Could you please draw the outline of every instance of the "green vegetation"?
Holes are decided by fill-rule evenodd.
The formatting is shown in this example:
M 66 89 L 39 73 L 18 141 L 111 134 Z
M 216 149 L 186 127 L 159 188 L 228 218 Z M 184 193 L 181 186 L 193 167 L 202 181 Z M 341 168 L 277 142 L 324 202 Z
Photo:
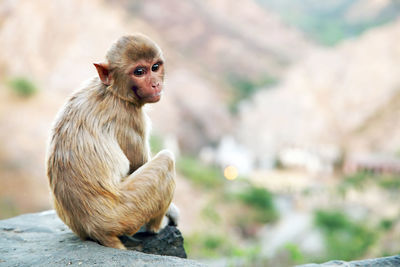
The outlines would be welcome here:
M 210 259 L 213 258 L 223 258 L 231 260 L 234 262 L 244 262 L 244 266 L 252 266 L 256 263 L 265 262 L 266 259 L 262 258 L 259 254 L 260 249 L 259 244 L 256 238 L 258 229 L 260 229 L 262 225 L 276 221 L 279 216 L 278 212 L 274 204 L 274 195 L 264 188 L 253 185 L 246 179 L 242 178 L 238 178 L 232 181 L 225 180 L 224 176 L 221 168 L 203 163 L 200 160 L 190 156 L 181 156 L 177 161 L 177 171 L 200 188 L 208 192 L 210 197 L 208 201 L 203 207 L 200 214 L 202 222 L 209 230 L 187 236 L 185 236 L 185 248 L 188 254 L 192 258 Z M 235 233 L 240 235 L 241 239 L 247 244 L 243 246 L 232 240 L 231 227 L 234 227 Z M 225 229 L 228 223 L 230 229 Z
M 269 191 L 264 188 L 257 187 L 253 186 L 249 186 L 242 192 L 237 195 L 238 199 L 243 203 L 249 207 L 250 207 L 255 211 L 254 216 L 252 219 L 253 220 L 260 223 L 268 223 L 276 221 L 278 218 L 278 214 L 274 205 L 273 199 L 273 195 Z
M 30 97 L 37 93 L 38 89 L 37 88 L 33 83 L 33 82 L 26 78 L 22 77 L 14 77 L 16 78 L 12 78 L 9 82 L 9 86 L 13 92 L 19 96 L 26 98 Z
M 206 164 L 202 162 L 198 159 L 192 156 L 184 155 L 178 158 L 176 162 L 176 167 L 178 172 L 182 174 L 196 185 L 203 188 L 217 188 L 223 185 L 225 179 L 221 170 L 215 166 Z M 157 135 L 150 135 L 150 148 L 153 154 L 155 154 L 163 149 L 163 141 L 161 137 Z
M 361 223 L 350 220 L 343 212 L 337 211 L 324 211 L 320 210 L 315 213 L 315 224 L 322 232 L 325 239 L 327 251 L 327 258 L 329 259 L 352 260 L 360 257 L 364 255 L 370 247 L 374 244 L 377 239 L 377 233 Z
M 235 181 L 236 182 L 241 182 L 235 186 L 236 190 L 240 187 L 240 191 L 230 192 L 228 187 L 225 191 L 223 197 L 219 202 L 230 206 L 231 209 L 240 212 L 232 212 L 231 217 L 231 224 L 235 226 L 245 238 L 254 238 L 256 233 L 254 230 L 265 224 L 272 223 L 279 219 L 279 214 L 275 206 L 274 199 L 274 195 L 264 188 L 258 187 L 244 181 Z
M 348 189 L 353 188 L 357 189 L 358 190 L 362 190 L 367 182 L 369 181 L 370 177 L 370 175 L 366 172 L 359 172 L 352 175 L 344 177 L 342 182 L 338 187 L 340 192 L 344 194 L 346 193 Z
M 153 155 L 154 155 L 160 151 L 164 148 L 163 145 L 163 141 L 161 137 L 157 135 L 154 134 L 150 136 L 150 149 Z
M 195 234 L 185 237 L 185 242 L 184 244 L 186 252 L 193 258 L 219 258 L 223 255 L 229 258 L 239 258 L 243 259 L 248 263 L 252 261 L 259 254 L 260 248 L 259 246 L 250 246 L 242 247 L 237 244 L 231 240 L 228 235 L 199 233 L 195 233 Z
M 201 162 L 197 159 L 193 157 L 187 156 L 181 156 L 177 161 L 176 165 L 179 172 L 183 174 L 186 178 L 190 179 L 195 185 L 208 189 L 212 188 L 214 189 L 220 187 L 224 182 L 222 171 L 218 168 L 214 166 L 208 165 Z
M 398 1 L 390 1 L 387 7 L 370 14 L 367 10 L 356 18 L 353 18 L 351 14 L 354 9 L 360 9 L 360 4 L 362 0 L 326 0 L 322 1 L 318 0 L 257 0 L 261 6 L 275 10 L 282 18 L 285 22 L 300 29 L 312 38 L 325 45 L 332 46 L 345 39 L 360 35 L 365 31 L 369 29 L 392 21 L 398 17 L 400 13 L 400 5 Z
M 206 164 L 202 162 L 198 159 L 192 156 L 184 155 L 177 158 L 176 165 L 177 171 L 181 173 L 190 180 L 196 185 L 203 188 L 217 188 L 224 184 L 224 180 L 223 174 L 221 169 L 215 166 Z M 163 149 L 163 141 L 161 137 L 157 135 L 150 135 L 150 148 L 153 154 L 153 155 Z
M 392 228 L 396 222 L 394 219 L 389 219 L 385 218 L 387 219 L 382 219 L 379 225 L 379 228 L 384 231 L 388 231 L 392 229 Z
M 232 112 L 235 113 L 237 112 L 238 105 L 240 101 L 250 98 L 253 94 L 262 88 L 267 88 L 277 84 L 278 80 L 272 76 L 266 75 L 260 79 L 256 80 L 250 80 L 247 78 L 240 77 L 236 75 L 230 74 L 232 75 L 228 75 L 228 79 L 233 87 L 234 91 L 233 92 L 234 95 L 229 107 Z
M 211 198 L 201 211 L 202 222 L 207 226 L 210 231 L 185 236 L 185 248 L 188 254 L 192 258 L 199 258 L 206 259 L 223 257 L 234 261 L 238 260 L 245 263 L 245 266 L 252 266 L 255 261 L 263 261 L 258 254 L 260 249 L 255 239 L 252 240 L 251 245 L 242 246 L 232 241 L 229 229 L 226 229 L 226 222 L 235 227 L 237 232 L 246 240 L 249 238 L 254 238 L 254 230 L 258 228 L 263 224 L 274 221 L 279 217 L 273 202 L 273 195 L 268 191 L 262 188 L 255 187 L 241 179 L 227 182 L 223 177 L 221 172 L 218 168 L 204 164 L 193 158 L 185 156 L 179 159 L 177 164 L 179 172 L 192 181 L 201 188 L 206 190 L 210 193 Z
M 400 189 L 400 176 L 398 175 L 382 175 L 378 181 L 378 185 L 387 190 L 392 191 L 399 191 Z
M 346 193 L 348 189 L 353 188 L 359 190 L 363 190 L 365 186 L 369 183 L 374 183 L 386 190 L 390 191 L 394 191 L 396 192 L 400 190 L 400 176 L 393 174 L 376 174 L 369 172 L 359 172 L 349 176 L 345 177 L 342 183 L 338 186 L 339 190 L 342 194 Z
M 300 264 L 305 262 L 305 258 L 303 254 L 300 250 L 298 245 L 291 243 L 287 243 L 284 247 L 284 248 L 289 254 L 290 261 L 294 264 Z
M 212 222 L 214 223 L 212 224 L 218 225 L 221 221 L 220 215 L 218 213 L 215 208 L 215 203 L 209 203 L 209 204 L 205 206 L 201 212 L 202 217 Z

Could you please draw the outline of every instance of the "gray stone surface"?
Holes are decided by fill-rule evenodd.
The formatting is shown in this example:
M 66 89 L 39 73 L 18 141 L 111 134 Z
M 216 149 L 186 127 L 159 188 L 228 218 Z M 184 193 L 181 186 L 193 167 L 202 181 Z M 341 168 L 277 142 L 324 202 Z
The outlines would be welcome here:
M 0 266 L 110 266 L 204 266 L 198 262 L 170 256 L 163 256 L 148 254 L 130 250 L 121 250 L 105 247 L 91 241 L 82 241 L 69 230 L 60 220 L 53 210 L 40 213 L 32 214 L 27 214 L 12 218 L 0 221 Z M 164 233 L 164 239 L 161 241 L 174 247 L 180 241 L 174 237 L 180 232 L 175 227 L 169 227 Z M 151 242 L 156 242 L 158 236 L 138 236 L 139 247 L 145 252 Z M 182 252 L 170 251 L 166 253 L 180 253 Z
M 334 267 L 338 266 L 343 267 L 391 267 L 400 266 L 400 256 L 398 255 L 396 256 L 387 257 L 381 258 L 372 259 L 357 261 L 353 261 L 349 262 L 341 261 L 336 260 L 321 264 L 309 264 L 298 266 L 299 267 Z

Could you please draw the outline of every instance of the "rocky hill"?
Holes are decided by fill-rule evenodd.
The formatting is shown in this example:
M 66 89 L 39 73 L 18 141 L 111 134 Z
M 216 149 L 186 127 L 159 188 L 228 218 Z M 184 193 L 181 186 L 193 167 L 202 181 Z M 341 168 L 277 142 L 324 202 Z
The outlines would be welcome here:
M 172 2 L 158 1 L 137 1 L 134 5 L 127 1 L 109 1 L 93 0 L 82 2 L 77 0 L 65 1 L 61 0 L 49 1 L 10 0 L 0 2 L 0 49 L 7 52 L 0 54 L 0 155 L 1 167 L 0 205 L 13 212 L 12 203 L 26 211 L 48 208 L 47 183 L 44 172 L 44 158 L 46 142 L 51 123 L 58 109 L 69 94 L 96 73 L 92 63 L 102 61 L 109 45 L 123 34 L 138 31 L 143 32 L 155 39 L 164 50 L 167 60 L 167 81 L 166 92 L 162 101 L 150 110 L 154 132 L 177 142 L 183 151 L 195 153 L 205 144 L 215 143 L 233 127 L 233 120 L 227 105 L 232 93 L 230 75 L 236 72 L 246 77 L 263 75 L 270 72 L 279 75 L 288 64 L 300 57 L 311 46 L 300 33 L 283 25 L 275 15 L 259 9 L 253 1 L 241 1 L 232 6 L 228 2 L 176 1 Z M 31 80 L 38 89 L 38 93 L 29 99 L 19 98 L 10 91 L 9 80 L 15 77 Z M 299 49 L 291 49 L 292 42 L 299 43 Z M 258 12 L 259 16 L 251 16 L 252 12 Z M 270 38 L 263 32 L 270 32 Z M 19 188 L 27 188 L 21 193 Z
M 253 97 L 253 101 L 244 104 L 240 113 L 240 123 L 237 131 L 240 141 L 245 144 L 260 155 L 266 151 L 273 153 L 282 146 L 296 145 L 306 147 L 332 145 L 352 151 L 376 152 L 377 151 L 395 154 L 400 147 L 400 135 L 396 126 L 400 123 L 398 113 L 400 109 L 399 95 L 400 91 L 399 65 L 400 61 L 400 51 L 396 45 L 400 40 L 400 20 L 389 25 L 369 31 L 360 38 L 346 41 L 334 48 L 320 48 L 315 50 L 302 60 L 292 66 L 279 86 L 275 88 L 262 90 Z M 257 133 L 253 130 L 258 127 Z
M 245 165 L 249 177 L 246 181 L 264 187 L 286 201 L 281 207 L 284 213 L 287 205 L 302 209 L 311 219 L 316 206 L 333 207 L 336 199 L 351 210 L 368 210 L 367 218 L 384 219 L 397 213 L 396 203 L 386 191 L 365 191 L 361 197 L 355 193 L 350 200 L 339 197 L 329 187 L 331 183 L 341 183 L 341 179 L 322 179 L 297 170 L 264 170 L 273 164 L 280 149 L 297 147 L 323 150 L 333 154 L 341 150 L 345 152 L 378 152 L 393 155 L 400 149 L 399 120 L 400 116 L 399 69 L 400 53 L 398 48 L 400 21 L 393 21 L 395 14 L 384 23 L 366 23 L 399 8 L 393 0 L 375 1 L 359 1 L 331 0 L 323 2 L 336 7 L 330 14 L 322 13 L 315 17 L 322 5 L 319 0 L 246 0 L 233 1 L 189 0 L 185 1 L 67 0 L 9 0 L 0 2 L 0 73 L 0 219 L 22 213 L 50 208 L 44 164 L 46 141 L 55 114 L 69 94 L 96 73 L 92 63 L 104 60 L 104 54 L 111 43 L 121 35 L 137 31 L 144 32 L 160 44 L 166 56 L 166 90 L 161 102 L 148 107 L 156 139 L 163 139 L 182 154 L 176 158 L 188 165 L 186 179 L 178 171 L 175 201 L 182 211 L 182 230 L 192 242 L 192 254 L 206 259 L 201 249 L 207 246 L 212 255 L 222 254 L 229 261 L 232 251 L 254 258 L 256 239 L 266 240 L 257 229 L 264 227 L 276 232 L 281 241 L 285 238 L 268 223 L 253 223 L 251 216 L 243 221 L 243 212 L 252 210 L 225 197 L 224 191 L 242 195 L 241 179 L 225 182 L 221 170 L 233 159 Z M 325 33 L 326 26 L 334 23 L 330 29 L 347 29 L 347 25 L 364 25 L 362 30 L 341 38 L 335 46 L 323 46 L 317 38 L 298 25 L 308 21 L 320 33 Z M 393 254 L 396 250 L 396 234 L 384 232 L 391 245 L 382 245 L 382 251 L 372 251 L 364 257 Z M 14 79 L 35 88 L 30 96 L 23 96 L 11 85 Z M 286 6 L 301 4 L 305 13 L 299 18 Z M 203 179 L 212 186 L 203 188 L 195 183 Z M 293 220 L 287 219 L 277 221 L 292 228 Z M 21 233 L 5 230 L 5 234 L 30 235 L 29 231 Z M 217 157 L 221 166 L 209 166 L 203 162 L 215 162 Z M 265 7 L 264 2 L 274 3 L 276 8 Z M 206 236 L 198 235 L 209 229 L 214 230 Z M 324 15 L 329 16 L 328 23 L 323 25 Z M 294 241 L 283 232 L 287 242 Z M 322 243 L 313 242 L 314 246 L 322 247 Z M 260 242 L 264 250 L 269 244 Z M 244 249 L 236 252 L 236 244 Z
M 371 0 L 356 0 L 352 1 L 342 0 L 327 0 L 323 2 L 316 0 L 257 0 L 258 3 L 269 10 L 273 10 L 278 13 L 283 20 L 290 25 L 301 30 L 308 36 L 320 44 L 331 46 L 336 45 L 344 40 L 358 36 L 372 27 L 381 26 L 391 21 L 399 16 L 400 12 L 400 5 L 398 1 L 394 0 L 385 0 L 381 1 Z
M 159 0 L 149 2 L 124 3 L 133 16 L 138 16 L 155 28 L 169 44 L 175 48 L 177 52 L 184 56 L 188 56 L 191 62 L 198 64 L 200 68 L 205 68 L 210 76 L 214 76 L 221 79 L 221 75 L 237 75 L 242 77 L 255 79 L 267 73 L 279 75 L 287 64 L 300 57 L 312 46 L 302 35 L 299 31 L 290 28 L 283 24 L 276 15 L 263 9 L 253 0 L 248 1 L 242 0 L 233 2 L 229 1 L 205 1 L 191 0 L 183 2 L 176 0 L 166 2 Z M 293 42 L 297 45 L 295 50 L 292 46 Z

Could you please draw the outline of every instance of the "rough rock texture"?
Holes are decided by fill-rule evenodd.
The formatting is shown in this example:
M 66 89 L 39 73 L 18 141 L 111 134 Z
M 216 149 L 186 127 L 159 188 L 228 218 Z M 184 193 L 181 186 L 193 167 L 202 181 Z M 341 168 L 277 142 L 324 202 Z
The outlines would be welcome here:
M 388 257 L 372 259 L 357 261 L 353 261 L 349 262 L 341 261 L 336 260 L 321 264 L 309 264 L 298 266 L 299 267 L 333 267 L 337 266 L 344 267 L 383 267 L 400 266 L 400 255 Z
M 0 221 L 0 266 L 64 266 L 68 265 L 75 266 L 190 266 L 202 266 L 200 263 L 175 257 L 167 256 L 152 255 L 130 250 L 126 251 L 105 247 L 91 241 L 82 241 L 67 228 L 60 220 L 53 210 L 40 213 L 23 215 L 9 219 Z M 183 239 L 179 231 L 174 227 L 168 227 L 158 235 L 152 235 L 140 233 L 131 238 L 123 237 L 122 240 L 127 246 L 148 253 L 165 254 L 185 257 L 186 255 L 183 249 Z
M 124 245 L 129 249 L 151 254 L 174 256 L 182 258 L 187 258 L 187 256 L 183 246 L 183 238 L 179 230 L 175 227 L 171 226 L 167 226 L 158 234 L 151 234 L 146 232 L 140 231 L 132 237 L 124 236 L 120 238 Z

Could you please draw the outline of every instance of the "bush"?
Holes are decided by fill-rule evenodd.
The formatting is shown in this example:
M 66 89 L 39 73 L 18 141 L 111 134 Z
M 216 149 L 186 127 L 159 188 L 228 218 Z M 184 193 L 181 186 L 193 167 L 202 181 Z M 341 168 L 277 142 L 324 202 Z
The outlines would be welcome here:
M 197 159 L 192 157 L 187 156 L 183 156 L 178 159 L 177 163 L 177 167 L 178 171 L 182 173 L 184 176 L 192 181 L 197 185 L 206 188 L 212 188 L 219 187 L 223 184 L 224 180 L 222 175 L 222 171 L 217 167 L 208 165 L 201 162 Z
M 238 194 L 237 196 L 240 201 L 246 205 L 251 207 L 255 212 L 253 219 L 257 222 L 262 223 L 269 223 L 278 220 L 278 214 L 275 207 L 273 200 L 273 195 L 269 191 L 264 188 L 249 186 L 243 192 Z
M 22 77 L 15 77 L 9 81 L 9 85 L 13 92 L 20 96 L 25 98 L 30 97 L 37 93 L 38 89 L 37 88 L 31 81 L 26 78 Z
M 365 254 L 368 249 L 373 245 L 377 238 L 377 234 L 362 224 L 352 221 L 343 213 L 339 211 L 324 211 L 320 210 L 315 213 L 315 225 L 321 230 L 324 235 L 327 251 L 327 257 L 330 259 L 338 259 L 347 261 L 359 258 Z
M 272 194 L 264 188 L 256 187 L 248 187 L 245 191 L 239 195 L 240 199 L 245 203 L 256 208 L 261 209 L 269 209 L 273 208 Z
M 384 231 L 388 231 L 392 229 L 396 221 L 392 219 L 382 219 L 379 225 L 379 228 Z
M 284 248 L 289 254 L 290 261 L 296 264 L 298 264 L 303 263 L 305 258 L 298 245 L 291 243 L 287 243 L 284 247 Z

